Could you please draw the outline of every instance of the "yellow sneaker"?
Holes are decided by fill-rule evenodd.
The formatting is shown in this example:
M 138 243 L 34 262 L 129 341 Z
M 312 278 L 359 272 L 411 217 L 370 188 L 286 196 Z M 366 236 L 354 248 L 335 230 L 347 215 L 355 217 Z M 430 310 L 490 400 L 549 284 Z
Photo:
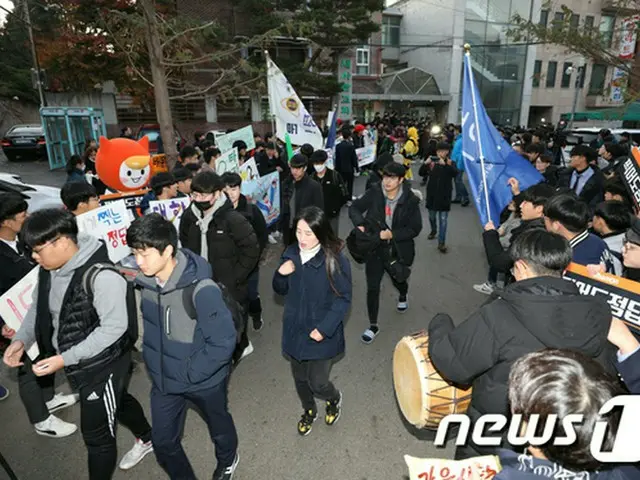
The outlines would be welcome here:
M 313 410 L 308 410 L 303 413 L 297 425 L 298 433 L 303 436 L 307 435 L 311 432 L 313 424 L 317 417 L 317 413 Z
M 328 401 L 326 402 L 326 406 L 325 423 L 330 426 L 334 425 L 340 417 L 341 413 L 342 395 L 340 391 L 340 395 L 338 400 Z

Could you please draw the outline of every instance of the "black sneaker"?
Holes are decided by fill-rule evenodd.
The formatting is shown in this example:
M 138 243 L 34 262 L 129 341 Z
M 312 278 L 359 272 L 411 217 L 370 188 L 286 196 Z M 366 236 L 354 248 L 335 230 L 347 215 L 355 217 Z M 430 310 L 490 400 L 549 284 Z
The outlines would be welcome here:
M 264 324 L 264 322 L 261 314 L 257 314 L 257 315 L 252 316 L 253 330 L 257 332 L 258 331 L 259 331 L 263 328 Z
M 442 253 L 445 254 L 449 251 L 444 243 L 440 243 L 438 246 L 438 250 Z
M 326 406 L 325 423 L 330 426 L 333 426 L 339 419 L 341 414 L 342 394 L 343 393 L 339 392 L 339 398 L 336 400 L 326 402 Z
M 313 424 L 317 418 L 317 412 L 313 410 L 307 410 L 302 414 L 301 418 L 298 423 L 297 426 L 298 433 L 302 436 L 306 436 L 311 432 Z
M 436 238 L 437 232 L 433 232 L 433 231 L 429 234 L 428 239 L 428 240 L 432 240 Z
M 236 469 L 238 465 L 239 461 L 239 455 L 237 452 L 232 464 L 230 466 L 218 465 L 215 470 L 213 475 L 212 480 L 232 480 Z

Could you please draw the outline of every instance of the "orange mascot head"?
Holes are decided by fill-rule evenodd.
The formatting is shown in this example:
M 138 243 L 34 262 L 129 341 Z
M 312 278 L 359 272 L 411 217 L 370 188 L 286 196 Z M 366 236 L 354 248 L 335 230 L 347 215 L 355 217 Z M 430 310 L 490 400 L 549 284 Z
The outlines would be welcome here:
M 101 181 L 111 190 L 122 192 L 132 192 L 146 187 L 151 175 L 151 170 L 148 137 L 144 137 L 137 141 L 124 138 L 116 138 L 111 140 L 100 136 L 99 147 L 96 158 L 96 171 Z

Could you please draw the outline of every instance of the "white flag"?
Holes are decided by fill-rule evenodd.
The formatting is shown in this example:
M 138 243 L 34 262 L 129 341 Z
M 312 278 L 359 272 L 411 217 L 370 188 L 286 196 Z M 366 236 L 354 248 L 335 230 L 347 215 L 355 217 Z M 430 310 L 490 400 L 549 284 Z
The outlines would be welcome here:
M 289 134 L 292 144 L 300 146 L 307 143 L 318 149 L 323 148 L 323 138 L 320 130 L 294 90 L 282 72 L 271 59 L 267 56 L 269 99 L 271 114 L 275 116 L 277 137 L 285 142 L 285 133 Z

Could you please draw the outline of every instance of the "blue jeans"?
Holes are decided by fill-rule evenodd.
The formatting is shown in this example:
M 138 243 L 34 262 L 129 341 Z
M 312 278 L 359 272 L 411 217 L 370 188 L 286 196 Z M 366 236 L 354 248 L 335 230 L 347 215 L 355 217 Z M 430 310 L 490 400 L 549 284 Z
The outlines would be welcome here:
M 464 171 L 459 171 L 455 178 L 456 195 L 455 199 L 461 202 L 469 202 L 469 195 L 463 180 L 464 175 Z
M 253 316 L 260 316 L 262 312 L 261 300 L 259 293 L 259 282 L 260 270 L 258 265 L 254 270 L 249 276 L 247 281 L 248 283 L 248 298 L 249 302 L 248 309 L 248 313 Z
M 438 233 L 438 239 L 440 245 L 445 243 L 447 227 L 448 217 L 449 211 L 439 211 L 429 210 L 429 219 L 431 228 L 431 232 Z

